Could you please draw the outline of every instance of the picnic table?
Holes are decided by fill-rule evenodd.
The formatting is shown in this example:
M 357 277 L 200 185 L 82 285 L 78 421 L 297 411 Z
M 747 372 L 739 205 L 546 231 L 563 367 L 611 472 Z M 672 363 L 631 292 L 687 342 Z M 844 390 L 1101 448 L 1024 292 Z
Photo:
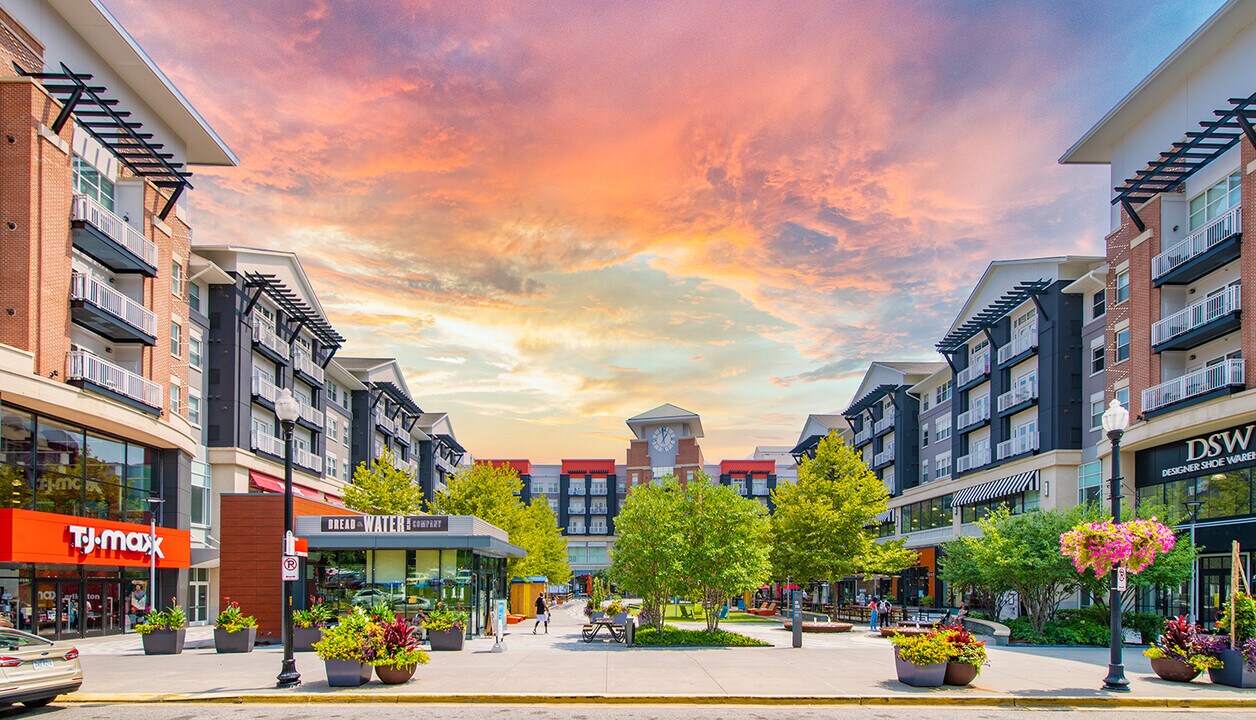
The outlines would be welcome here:
M 583 627 L 582 632 L 583 640 L 588 643 L 591 643 L 603 629 L 607 630 L 613 642 L 623 643 L 626 639 L 626 627 L 623 625 L 618 625 L 607 619 L 602 618 L 591 622 Z

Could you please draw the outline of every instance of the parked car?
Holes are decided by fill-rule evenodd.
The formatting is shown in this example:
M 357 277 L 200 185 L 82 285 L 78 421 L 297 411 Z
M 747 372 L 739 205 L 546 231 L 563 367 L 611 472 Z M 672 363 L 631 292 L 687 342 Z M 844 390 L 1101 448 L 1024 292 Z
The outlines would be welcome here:
M 41 707 L 50 703 L 59 695 L 77 691 L 84 680 L 77 649 L 57 644 L 35 635 L 14 629 L 0 629 L 0 707 L 20 702 L 28 707 Z

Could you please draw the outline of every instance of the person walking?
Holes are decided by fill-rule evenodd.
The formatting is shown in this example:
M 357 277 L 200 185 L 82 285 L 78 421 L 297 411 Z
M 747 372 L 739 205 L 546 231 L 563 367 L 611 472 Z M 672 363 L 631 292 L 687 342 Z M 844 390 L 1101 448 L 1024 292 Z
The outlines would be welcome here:
M 876 597 L 874 595 L 867 606 L 870 608 L 870 630 L 876 632 L 879 628 L 879 605 Z
M 545 630 L 545 634 L 548 634 L 549 617 L 548 608 L 544 595 L 538 595 L 535 605 L 536 609 L 536 622 L 534 625 L 533 634 L 537 634 L 537 629 L 540 624 L 544 622 Z

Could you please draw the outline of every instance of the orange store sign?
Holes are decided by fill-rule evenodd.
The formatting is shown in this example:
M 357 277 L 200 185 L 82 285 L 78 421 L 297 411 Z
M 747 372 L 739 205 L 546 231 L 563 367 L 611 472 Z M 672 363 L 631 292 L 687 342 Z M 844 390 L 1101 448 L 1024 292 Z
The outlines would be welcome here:
M 16 509 L 0 509 L 0 562 L 148 567 L 152 553 L 159 568 L 186 568 L 190 566 L 190 531 L 157 527 L 155 542 L 148 526 L 144 525 Z

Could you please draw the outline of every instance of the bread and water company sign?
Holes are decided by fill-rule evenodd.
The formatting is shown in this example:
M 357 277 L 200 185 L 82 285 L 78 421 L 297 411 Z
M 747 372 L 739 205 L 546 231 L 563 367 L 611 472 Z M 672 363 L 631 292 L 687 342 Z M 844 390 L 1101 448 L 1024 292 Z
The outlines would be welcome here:
M 1136 460 L 1140 484 L 1153 484 L 1169 481 L 1176 478 L 1222 472 L 1256 465 L 1256 423 L 1249 423 L 1171 443 L 1137 453 Z
M 425 532 L 447 532 L 449 528 L 449 516 L 411 516 L 391 515 L 385 516 L 367 515 L 365 516 L 322 516 L 320 526 L 322 532 L 329 533 L 398 534 Z

